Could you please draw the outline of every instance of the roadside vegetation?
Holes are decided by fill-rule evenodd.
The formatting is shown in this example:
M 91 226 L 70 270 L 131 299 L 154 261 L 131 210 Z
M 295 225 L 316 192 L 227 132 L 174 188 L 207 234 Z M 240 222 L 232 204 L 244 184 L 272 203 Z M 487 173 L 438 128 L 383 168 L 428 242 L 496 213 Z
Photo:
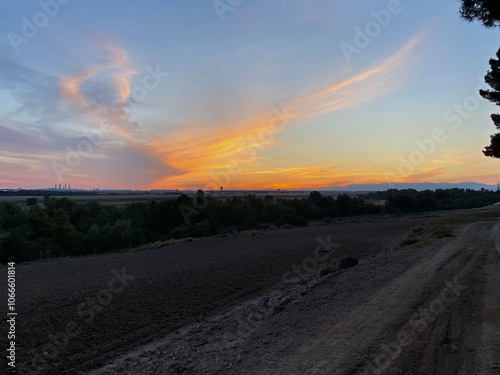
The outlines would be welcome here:
M 371 193 L 361 196 L 340 195 L 336 197 L 325 196 L 318 192 L 311 192 L 307 198 L 277 198 L 270 195 L 260 198 L 251 194 L 224 199 L 207 195 L 200 190 L 192 197 L 182 194 L 176 199 L 129 203 L 123 206 L 104 205 L 97 202 L 79 203 L 67 198 L 44 197 L 43 203 L 29 197 L 26 209 L 15 203 L 0 202 L 0 262 L 14 261 L 20 262 L 46 258 L 98 254 L 169 240 L 203 237 L 239 231 L 274 227 L 307 226 L 309 221 L 322 220 L 331 223 L 331 219 L 357 215 L 377 215 L 389 213 L 393 214 L 482 207 L 500 201 L 500 194 L 485 190 L 480 191 L 455 189 L 418 192 L 414 190 L 393 190 Z M 386 202 L 378 205 L 372 202 Z

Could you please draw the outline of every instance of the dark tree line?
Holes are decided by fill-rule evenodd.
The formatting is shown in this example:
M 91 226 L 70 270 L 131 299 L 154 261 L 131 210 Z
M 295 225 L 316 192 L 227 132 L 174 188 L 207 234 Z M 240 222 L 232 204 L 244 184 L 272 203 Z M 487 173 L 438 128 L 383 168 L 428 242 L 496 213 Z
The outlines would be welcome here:
M 336 197 L 323 195 L 318 192 L 311 192 L 308 197 L 291 199 L 287 198 L 275 198 L 270 195 L 260 198 L 252 194 L 225 199 L 218 199 L 205 194 L 200 190 L 193 198 L 183 194 L 175 199 L 130 203 L 124 206 L 105 205 L 94 202 L 79 204 L 67 198 L 44 197 L 43 206 L 32 200 L 27 208 L 8 202 L 0 202 L 0 262 L 15 261 L 20 262 L 52 257 L 77 256 L 103 253 L 171 239 L 205 237 L 242 230 L 292 226 L 299 227 L 308 225 L 311 221 L 345 217 L 352 215 L 372 215 L 386 213 L 405 213 L 448 209 L 481 207 L 499 201 L 500 195 L 494 192 L 457 189 L 418 192 L 414 190 L 393 190 L 385 192 L 371 193 L 364 196 L 352 196 L 343 194 Z M 386 201 L 383 205 L 371 203 L 370 200 Z
M 401 190 L 395 189 L 391 189 L 384 192 L 378 192 L 370 193 L 365 196 L 368 199 L 372 199 L 385 200 L 384 210 L 388 213 L 413 213 L 440 210 L 467 209 L 487 206 L 500 201 L 500 194 L 492 191 L 483 189 L 479 191 L 470 189 L 462 189 L 455 188 L 451 189 L 442 189 L 419 191 L 412 189 L 405 189 Z
M 36 200 L 29 198 L 27 210 L 9 202 L 0 202 L 0 262 L 4 263 L 10 259 L 20 262 L 49 257 L 74 256 L 102 253 L 170 239 L 205 237 L 236 230 L 257 229 L 267 226 L 308 226 L 308 220 L 367 213 L 380 213 L 380 208 L 374 205 L 365 203 L 363 199 L 349 196 L 325 197 L 318 193 L 302 199 L 275 199 L 269 195 L 263 199 L 250 195 L 223 200 L 207 196 L 200 190 L 194 199 L 183 194 L 176 199 L 131 203 L 121 207 L 94 202 L 83 204 L 79 204 L 67 198 L 44 197 L 43 206 L 38 205 Z M 184 213 L 188 210 L 189 216 Z

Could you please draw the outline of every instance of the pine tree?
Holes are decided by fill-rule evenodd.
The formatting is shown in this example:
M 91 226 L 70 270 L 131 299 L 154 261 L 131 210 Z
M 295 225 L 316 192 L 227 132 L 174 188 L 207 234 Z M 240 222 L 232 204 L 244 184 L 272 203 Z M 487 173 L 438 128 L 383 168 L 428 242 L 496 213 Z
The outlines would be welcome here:
M 462 18 L 469 22 L 476 20 L 482 22 L 485 27 L 496 27 L 500 26 L 500 2 L 497 0 L 462 0 L 462 6 L 461 4 L 460 14 Z
M 493 90 L 480 90 L 480 95 L 484 98 L 500 106 L 500 48 L 497 53 L 497 59 L 490 59 L 491 70 L 486 74 L 485 81 Z M 498 132 L 491 136 L 490 145 L 485 147 L 483 151 L 485 156 L 496 158 L 500 158 L 500 132 Z M 492 114 L 491 118 L 498 131 L 500 130 L 500 114 Z

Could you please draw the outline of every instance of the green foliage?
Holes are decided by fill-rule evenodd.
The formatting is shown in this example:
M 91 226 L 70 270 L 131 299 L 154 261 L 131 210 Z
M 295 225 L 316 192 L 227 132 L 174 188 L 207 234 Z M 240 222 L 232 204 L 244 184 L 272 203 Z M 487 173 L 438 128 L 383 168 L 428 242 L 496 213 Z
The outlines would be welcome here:
M 202 221 L 204 222 L 189 225 L 185 225 L 175 228 L 167 234 L 167 239 L 179 239 L 189 237 L 196 238 L 203 237 L 207 237 L 217 233 L 212 233 L 211 228 L 211 224 L 209 220 Z
M 34 206 L 38 204 L 38 199 L 35 197 L 29 197 L 31 198 L 27 198 L 26 205 L 29 206 Z
M 496 192 L 485 190 L 478 191 L 470 189 L 462 189 L 455 188 L 451 189 L 437 189 L 434 191 L 427 190 L 419 192 L 413 189 L 402 189 L 404 190 L 391 189 L 385 192 L 377 192 L 366 194 L 366 199 L 386 199 L 385 208 L 386 212 L 397 213 L 406 213 L 421 212 L 439 210 L 466 209 L 482 207 L 487 206 L 500 201 L 500 195 Z
M 74 255 L 76 246 L 80 242 L 81 238 L 81 234 L 77 232 L 70 220 L 70 217 L 67 211 L 62 208 L 57 208 L 54 212 L 54 216 L 52 217 L 51 236 L 50 236 L 53 242 L 58 245 L 63 252 L 69 255 Z
M 392 189 L 385 192 L 372 193 L 362 196 L 340 195 L 336 197 L 313 192 L 306 198 L 274 198 L 270 196 L 259 198 L 252 194 L 224 199 L 214 199 L 200 190 L 192 197 L 183 194 L 176 199 L 127 204 L 123 207 L 104 205 L 94 202 L 79 204 L 66 198 L 44 198 L 44 207 L 35 205 L 24 211 L 19 205 L 0 201 L 0 262 L 15 261 L 20 262 L 43 258 L 103 253 L 170 239 L 207 237 L 227 231 L 253 229 L 274 223 L 277 227 L 290 226 L 300 227 L 309 225 L 307 220 L 322 220 L 330 223 L 332 218 L 353 215 L 417 212 L 437 210 L 481 207 L 500 201 L 500 194 L 485 190 L 481 191 L 454 189 L 419 192 L 413 189 L 401 190 Z M 386 200 L 385 206 L 378 206 L 368 202 L 372 200 Z M 436 236 L 448 235 L 449 229 L 436 230 Z
M 303 227 L 308 226 L 308 222 L 302 217 L 294 215 L 288 214 L 283 214 L 276 223 L 276 226 L 281 227 L 288 225 L 298 227 Z
M 88 231 L 84 236 L 83 240 L 83 244 L 89 251 L 91 253 L 95 254 L 100 248 L 99 244 L 100 238 L 100 230 L 97 224 L 93 223 L 95 224 L 92 224 Z
M 167 238 L 170 239 L 179 239 L 188 237 L 188 233 L 187 226 L 180 226 L 173 229 L 173 230 L 169 232 Z
M 35 248 L 34 243 L 27 238 L 27 234 L 24 228 L 16 228 L 9 232 L 7 237 L 2 240 L 0 244 L 0 262 L 5 263 L 9 261 L 22 262 L 29 261 L 36 258 L 37 254 Z
M 98 246 L 98 251 L 101 252 L 109 251 L 115 249 L 126 248 L 130 246 L 131 236 L 131 220 L 116 220 L 113 224 L 107 223 L 104 225 L 100 231 Z
M 197 238 L 202 237 L 206 237 L 210 235 L 210 225 L 208 221 L 203 221 L 203 222 L 195 224 L 196 225 L 192 226 L 188 232 L 188 237 L 192 237 Z
M 304 211 L 304 216 L 308 219 L 314 220 L 315 219 L 320 219 L 325 217 L 325 211 L 317 205 L 315 203 L 312 203 L 308 204 Z
M 257 212 L 251 205 L 249 199 L 244 199 L 234 207 L 233 214 L 234 220 L 238 230 L 241 230 L 258 228 L 257 216 Z

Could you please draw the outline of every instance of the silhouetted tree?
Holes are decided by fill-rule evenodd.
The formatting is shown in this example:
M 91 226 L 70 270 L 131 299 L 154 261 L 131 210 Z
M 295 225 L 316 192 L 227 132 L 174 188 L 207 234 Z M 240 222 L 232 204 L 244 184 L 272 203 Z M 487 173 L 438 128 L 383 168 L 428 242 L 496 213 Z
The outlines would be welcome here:
M 311 193 L 310 191 L 309 198 L 310 200 L 315 201 L 319 200 L 321 197 L 321 193 L 317 191 L 312 191 Z
M 500 2 L 497 0 L 462 0 L 462 6 L 461 4 L 460 14 L 462 18 L 469 22 L 476 20 L 482 22 L 485 27 L 496 27 L 500 26 Z
M 205 196 L 204 191 L 200 189 L 196 191 L 196 200 L 199 205 L 203 205 L 204 204 Z
M 500 26 L 500 2 L 497 0 L 461 0 L 460 14 L 462 18 L 469 22 L 476 20 L 480 21 L 487 28 Z M 500 105 L 500 68 L 498 59 L 490 59 L 491 72 L 490 70 L 485 77 L 485 82 L 494 90 L 480 90 L 481 96 L 490 101 Z M 483 151 L 484 155 L 489 157 L 500 158 L 500 132 L 491 136 L 490 145 L 485 147 Z M 491 117 L 497 129 L 500 130 L 500 115 L 494 113 Z M 500 48 L 497 52 L 497 56 L 500 60 Z
M 500 48 L 497 52 L 497 59 L 490 59 L 491 70 L 485 75 L 485 81 L 493 90 L 480 90 L 480 95 L 484 98 L 500 106 Z M 490 145 L 485 147 L 483 151 L 484 155 L 489 157 L 500 158 L 500 133 L 495 133 L 491 138 Z M 500 114 L 492 114 L 491 117 L 496 128 L 500 130 Z
M 235 222 L 239 230 L 246 229 L 250 229 L 257 228 L 258 224 L 256 219 L 257 215 L 257 210 L 253 209 L 250 203 L 246 198 L 243 201 L 235 206 L 233 212 Z

